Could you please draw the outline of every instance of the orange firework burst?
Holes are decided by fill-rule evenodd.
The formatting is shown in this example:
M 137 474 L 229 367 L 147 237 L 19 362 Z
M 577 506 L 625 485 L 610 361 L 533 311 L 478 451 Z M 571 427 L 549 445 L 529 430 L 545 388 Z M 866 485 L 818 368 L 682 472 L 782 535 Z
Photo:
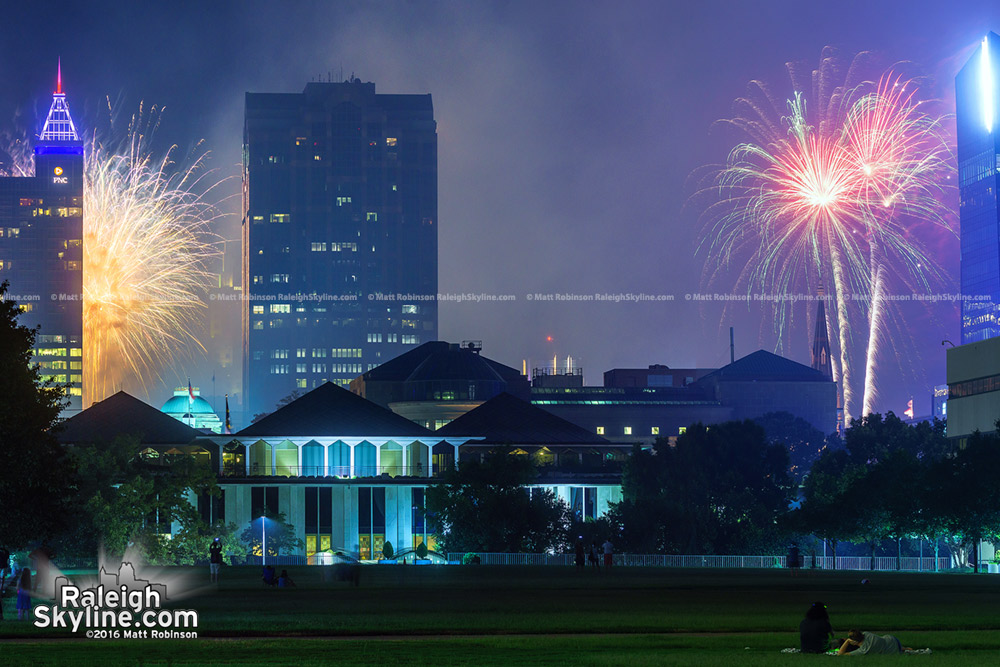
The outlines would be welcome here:
M 85 405 L 100 400 L 125 384 L 145 389 L 180 350 L 201 348 L 196 332 L 205 308 L 205 294 L 214 277 L 206 270 L 209 262 L 219 254 L 208 226 L 218 213 L 204 196 L 214 185 L 199 182 L 208 172 L 203 169 L 204 153 L 183 168 L 172 162 L 175 146 L 159 161 L 147 149 L 148 131 L 156 126 L 142 120 L 142 111 L 131 123 L 124 151 L 112 151 L 92 140 L 85 161 L 84 236 L 84 315 Z

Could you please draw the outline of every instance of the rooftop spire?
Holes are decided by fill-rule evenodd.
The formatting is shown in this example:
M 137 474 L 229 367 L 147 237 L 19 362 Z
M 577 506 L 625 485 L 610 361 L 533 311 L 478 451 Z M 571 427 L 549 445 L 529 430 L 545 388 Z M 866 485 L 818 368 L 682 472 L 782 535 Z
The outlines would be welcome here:
M 80 141 L 66 103 L 65 95 L 62 91 L 61 76 L 61 57 L 57 66 L 57 89 L 53 95 L 52 104 L 38 140 L 45 142 L 55 141 L 59 142 L 66 141 Z

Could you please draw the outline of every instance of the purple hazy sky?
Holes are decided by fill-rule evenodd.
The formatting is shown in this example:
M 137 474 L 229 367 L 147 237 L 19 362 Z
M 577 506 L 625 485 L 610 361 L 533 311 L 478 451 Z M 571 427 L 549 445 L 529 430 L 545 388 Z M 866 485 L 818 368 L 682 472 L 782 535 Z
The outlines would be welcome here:
M 729 361 L 728 326 L 736 326 L 736 356 L 777 346 L 767 313 L 757 310 L 729 312 L 683 300 L 685 294 L 703 290 L 704 256 L 695 254 L 699 231 L 697 212 L 686 208 L 689 174 L 700 166 L 724 160 L 733 141 L 710 127 L 756 77 L 783 95 L 791 92 L 783 65 L 792 59 L 814 67 L 825 44 L 844 52 L 875 50 L 885 64 L 908 59 L 933 79 L 931 90 L 953 107 L 953 76 L 967 53 L 988 29 L 1000 30 L 1000 5 L 994 2 L 868 2 L 276 2 L 74 3 L 29 3 L 3 7 L 0 29 L 0 118 L 13 118 L 17 108 L 30 117 L 47 109 L 57 56 L 62 56 L 65 88 L 77 119 L 98 117 L 106 96 L 121 97 L 127 110 L 142 100 L 167 107 L 159 136 L 186 148 L 203 137 L 221 174 L 236 174 L 240 157 L 244 92 L 299 92 L 312 77 L 353 73 L 388 93 L 432 93 L 439 134 L 439 283 L 441 292 L 516 294 L 515 303 L 442 304 L 439 333 L 444 340 L 482 339 L 486 355 L 514 366 L 570 354 L 581 361 L 589 384 L 600 384 L 605 369 L 659 364 L 717 366 Z M 944 382 L 943 338 L 959 339 L 956 307 L 907 308 L 880 362 L 881 409 L 901 411 L 912 394 L 919 414 L 928 412 L 930 387 Z M 677 295 L 671 303 L 528 303 L 527 293 L 636 292 Z M 941 292 L 957 292 L 958 241 L 941 236 L 930 247 L 947 276 Z M 800 325 L 783 354 L 809 363 L 811 305 L 794 310 Z M 238 239 L 237 214 L 220 223 L 219 234 Z M 205 385 L 212 371 L 192 363 L 192 380 Z M 157 404 L 169 395 L 165 388 L 149 396 Z

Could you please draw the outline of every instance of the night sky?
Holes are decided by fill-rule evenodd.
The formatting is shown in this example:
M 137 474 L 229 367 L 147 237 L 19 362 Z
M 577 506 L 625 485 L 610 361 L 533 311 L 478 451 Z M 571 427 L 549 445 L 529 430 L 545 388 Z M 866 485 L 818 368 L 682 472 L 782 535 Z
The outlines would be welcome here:
M 600 384 L 603 370 L 656 364 L 714 367 L 729 361 L 728 326 L 736 326 L 736 356 L 778 344 L 767 314 L 758 310 L 732 312 L 684 301 L 685 294 L 704 290 L 704 256 L 696 254 L 699 212 L 684 205 L 692 193 L 688 176 L 700 166 L 724 161 L 733 137 L 711 130 L 753 78 L 766 79 L 777 93 L 791 93 L 783 63 L 792 59 L 814 67 L 824 46 L 833 44 L 847 54 L 875 50 L 885 64 L 907 59 L 933 80 L 929 90 L 953 107 L 953 75 L 985 31 L 1000 29 L 1000 6 L 995 2 L 534 2 L 338 2 L 6 3 L 0 13 L 0 129 L 9 129 L 18 110 L 38 130 L 51 98 L 57 55 L 62 57 L 65 92 L 79 127 L 95 121 L 109 96 L 131 110 L 142 100 L 166 107 L 159 138 L 187 148 L 203 138 L 220 176 L 239 174 L 244 92 L 299 92 L 311 78 L 355 74 L 384 93 L 432 93 L 439 136 L 439 288 L 443 292 L 515 294 L 516 303 L 441 304 L 440 337 L 445 340 L 482 339 L 485 355 L 519 368 L 526 357 L 535 365 L 570 353 L 585 369 L 587 384 Z M 901 412 L 912 395 L 918 415 L 929 411 L 930 388 L 945 381 L 942 339 L 959 340 L 958 309 L 947 306 L 904 309 L 902 325 L 891 330 L 895 350 L 880 361 L 881 408 Z M 526 293 L 636 292 L 678 295 L 673 303 L 528 303 Z M 942 292 L 957 292 L 958 239 L 933 238 L 933 252 L 948 277 Z M 811 305 L 795 311 L 800 327 L 782 353 L 809 364 Z M 238 240 L 238 199 L 232 198 L 217 233 Z M 179 373 L 208 384 L 211 368 L 193 362 Z M 157 405 L 168 397 L 166 388 L 148 396 Z

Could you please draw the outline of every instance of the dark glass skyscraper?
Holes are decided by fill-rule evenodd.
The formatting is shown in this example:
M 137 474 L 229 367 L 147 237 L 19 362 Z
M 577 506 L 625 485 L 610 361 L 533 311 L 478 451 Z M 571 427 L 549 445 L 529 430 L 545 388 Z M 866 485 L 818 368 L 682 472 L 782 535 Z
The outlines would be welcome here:
M 243 254 L 244 409 L 247 416 L 273 409 L 277 401 L 296 389 L 308 390 L 328 380 L 346 387 L 353 377 L 437 336 L 437 140 L 431 95 L 376 95 L 375 84 L 352 79 L 342 83 L 309 83 L 301 94 L 247 94 L 244 131 Z
M 987 300 L 964 300 L 962 306 L 962 344 L 980 341 L 1000 335 L 998 316 L 1000 305 L 1000 210 L 998 206 L 998 169 L 1000 165 L 1000 142 L 998 138 L 998 91 L 1000 84 L 1000 36 L 991 32 L 982 41 L 978 48 L 956 77 L 957 152 L 959 175 L 961 251 L 961 292 L 967 298 L 983 298 Z
M 82 279 L 83 275 L 83 147 L 72 121 L 62 88 L 60 72 L 50 111 L 34 147 L 34 174 L 0 178 L 0 281 L 7 280 L 10 285 L 8 295 L 19 300 L 24 313 L 20 319 L 21 324 L 40 328 L 32 361 L 40 367 L 42 377 L 68 386 L 69 413 L 82 409 L 83 359 Z

